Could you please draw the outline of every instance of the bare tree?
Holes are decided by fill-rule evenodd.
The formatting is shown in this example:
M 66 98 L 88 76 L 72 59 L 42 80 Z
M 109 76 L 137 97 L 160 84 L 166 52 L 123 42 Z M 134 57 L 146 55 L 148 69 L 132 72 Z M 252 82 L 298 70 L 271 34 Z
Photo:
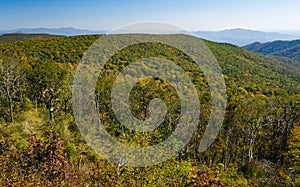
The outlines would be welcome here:
M 22 67 L 20 63 L 11 58 L 8 58 L 4 60 L 0 58 L 0 87 L 2 98 L 3 98 L 7 101 L 9 105 L 10 117 L 11 122 L 14 122 L 13 108 L 15 96 L 24 88 L 24 84 L 25 72 Z

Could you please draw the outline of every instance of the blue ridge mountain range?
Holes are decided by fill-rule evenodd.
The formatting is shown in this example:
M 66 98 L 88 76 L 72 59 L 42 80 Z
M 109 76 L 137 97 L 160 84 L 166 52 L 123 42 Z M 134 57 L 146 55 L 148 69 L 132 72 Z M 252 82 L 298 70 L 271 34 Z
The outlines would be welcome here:
M 236 29 L 230 29 L 218 31 L 192 31 L 193 34 L 201 38 L 216 42 L 224 43 L 228 43 L 240 46 L 244 46 L 255 42 L 259 42 L 263 43 L 278 40 L 292 40 L 299 39 L 300 35 L 291 35 L 272 32 L 265 32 L 238 28 Z M 3 34 L 17 33 L 24 34 L 49 34 L 56 35 L 73 36 L 77 35 L 96 34 L 103 34 L 109 32 L 106 30 L 100 30 L 96 31 L 85 29 L 81 29 L 70 27 L 64 27 L 60 28 L 40 28 L 26 29 L 28 28 L 23 29 L 5 30 L 0 30 L 0 35 Z
M 263 43 L 257 42 L 244 46 L 243 47 L 244 49 L 259 53 L 265 55 L 269 55 L 283 57 L 289 58 L 298 61 L 300 61 L 300 38 L 299 40 L 285 41 L 276 41 Z
M 31 29 L 27 28 L 22 29 L 4 30 L 0 30 L 0 34 L 47 34 L 56 35 L 73 36 L 79 35 L 96 34 L 103 34 L 107 32 L 108 31 L 94 31 L 85 29 L 81 29 L 70 27 L 63 27 L 59 28 L 35 28 Z
M 237 28 L 238 29 L 230 29 L 219 31 L 199 31 L 195 32 L 196 35 L 202 38 L 216 42 L 224 43 L 228 43 L 240 46 L 242 46 L 256 42 L 261 42 L 261 43 L 274 41 L 277 40 L 292 40 L 299 39 L 300 37 L 300 33 L 297 37 L 297 35 L 292 35 L 284 34 L 273 32 L 266 32 L 251 30 L 249 30 Z

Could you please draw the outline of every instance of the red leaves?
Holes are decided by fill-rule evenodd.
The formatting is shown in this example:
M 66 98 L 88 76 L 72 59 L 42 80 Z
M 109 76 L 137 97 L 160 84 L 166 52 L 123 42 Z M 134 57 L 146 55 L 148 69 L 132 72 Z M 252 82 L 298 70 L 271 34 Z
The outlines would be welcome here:
M 213 187 L 211 186 L 218 187 L 225 187 L 229 185 L 225 183 L 220 180 L 220 174 L 216 172 L 212 171 L 208 169 L 207 170 L 191 169 L 189 175 L 189 186 L 200 186 Z

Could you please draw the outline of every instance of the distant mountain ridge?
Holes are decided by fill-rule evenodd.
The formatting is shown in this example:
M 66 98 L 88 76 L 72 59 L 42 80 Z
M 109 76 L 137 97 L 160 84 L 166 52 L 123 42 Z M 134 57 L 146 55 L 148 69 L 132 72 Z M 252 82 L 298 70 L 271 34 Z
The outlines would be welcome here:
M 256 42 L 261 42 L 259 43 L 269 42 L 277 40 L 291 40 L 300 39 L 300 33 L 299 36 L 290 35 L 272 32 L 265 32 L 238 28 L 236 29 L 229 29 L 218 31 L 192 31 L 191 33 L 198 37 L 208 40 L 221 43 L 228 43 L 240 46 L 244 46 Z M 30 29 L 26 28 L 22 29 L 6 30 L 0 30 L 0 35 L 3 34 L 43 34 L 58 35 L 71 36 L 82 35 L 99 34 L 103 34 L 108 33 L 108 30 L 102 30 L 94 31 L 86 29 L 81 29 L 70 27 L 64 27 L 60 28 L 36 28 Z M 175 34 L 178 32 L 170 32 L 170 34 Z M 126 33 L 126 31 L 123 32 Z
M 98 34 L 102 34 L 108 32 L 104 30 L 102 31 L 95 31 L 84 29 L 79 29 L 71 27 L 63 27 L 61 28 L 36 28 L 30 29 L 26 28 L 22 29 L 6 30 L 0 30 L 0 34 L 47 34 L 56 35 L 73 36 L 79 35 Z
M 288 41 L 278 41 L 263 43 L 256 42 L 245 46 L 243 47 L 244 49 L 263 54 L 264 55 L 271 55 L 276 56 L 285 57 L 299 61 L 300 61 L 300 39 L 296 40 Z
M 300 36 L 297 36 L 284 34 L 273 32 L 265 32 L 238 28 L 236 29 L 230 29 L 219 31 L 198 31 L 194 32 L 197 36 L 202 38 L 216 42 L 226 43 L 230 43 L 235 45 L 242 46 L 252 43 L 257 42 L 268 42 L 278 40 L 291 40 L 300 38 Z

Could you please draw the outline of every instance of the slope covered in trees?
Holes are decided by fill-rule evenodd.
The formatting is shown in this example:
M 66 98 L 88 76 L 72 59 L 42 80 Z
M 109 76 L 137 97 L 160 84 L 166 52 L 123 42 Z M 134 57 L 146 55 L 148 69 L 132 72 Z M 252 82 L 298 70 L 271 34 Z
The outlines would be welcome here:
M 282 57 L 286 57 L 295 60 L 300 61 L 300 40 L 294 40 L 292 41 L 278 41 L 263 43 L 256 42 L 245 46 L 242 48 L 255 52 L 260 53 L 264 55 L 270 55 Z
M 28 40 L 43 40 L 55 38 L 60 37 L 64 37 L 59 35 L 40 34 L 2 34 L 4 35 L 0 35 L 0 42 L 1 44 L 5 43 L 9 43 L 14 42 Z
M 0 149 L 0 184 L 5 186 L 10 184 L 15 185 L 26 183 L 46 186 L 57 185 L 80 186 L 84 185 L 133 186 L 149 185 L 154 186 L 197 186 L 201 185 L 214 186 L 299 185 L 299 168 L 297 160 L 300 154 L 297 150 L 298 130 L 300 118 L 300 69 L 297 63 L 256 54 L 232 45 L 204 41 L 219 62 L 223 72 L 226 85 L 227 102 L 226 113 L 222 128 L 216 140 L 205 152 L 199 153 L 198 148 L 211 111 L 211 97 L 208 85 L 201 70 L 189 57 L 173 47 L 158 43 L 144 43 L 130 46 L 116 53 L 107 63 L 104 70 L 99 73 L 95 95 L 95 99 L 101 120 L 110 134 L 121 142 L 133 146 L 145 146 L 154 145 L 163 141 L 171 134 L 176 127 L 180 113 L 180 102 L 175 90 L 168 82 L 159 79 L 145 78 L 135 85 L 130 93 L 131 111 L 136 118 L 144 119 L 151 114 L 147 106 L 153 98 L 161 98 L 169 109 L 163 124 L 153 131 L 145 133 L 132 131 L 119 123 L 112 110 L 110 93 L 118 72 L 139 58 L 153 56 L 171 60 L 181 67 L 191 79 L 198 92 L 201 109 L 198 128 L 188 145 L 173 158 L 158 165 L 144 168 L 124 167 L 121 160 L 119 165 L 111 164 L 88 147 L 79 132 L 74 120 L 71 101 L 72 79 L 77 66 L 91 44 L 104 35 L 87 35 L 81 36 L 56 38 L 48 40 L 31 40 L 0 45 L 0 56 L 2 69 L 0 69 L 1 102 L 0 109 Z M 12 71 L 12 65 L 17 64 L 21 71 Z M 14 94 L 7 95 L 7 90 Z

